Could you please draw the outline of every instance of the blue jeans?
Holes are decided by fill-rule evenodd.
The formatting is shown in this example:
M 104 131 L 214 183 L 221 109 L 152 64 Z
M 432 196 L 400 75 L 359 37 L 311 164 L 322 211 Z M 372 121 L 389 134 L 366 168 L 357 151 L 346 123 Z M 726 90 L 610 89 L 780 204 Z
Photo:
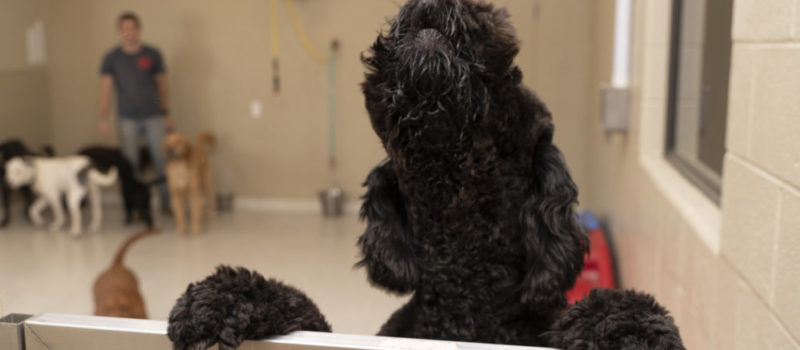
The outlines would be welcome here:
M 158 178 L 165 179 L 165 157 L 162 146 L 166 133 L 166 126 L 163 118 L 159 116 L 147 117 L 149 118 L 136 119 L 119 117 L 118 121 L 121 150 L 126 157 L 138 168 L 139 162 L 139 149 L 140 141 L 142 137 L 146 140 L 156 174 Z M 158 184 L 158 189 L 161 208 L 170 209 L 170 202 L 169 193 L 165 180 Z

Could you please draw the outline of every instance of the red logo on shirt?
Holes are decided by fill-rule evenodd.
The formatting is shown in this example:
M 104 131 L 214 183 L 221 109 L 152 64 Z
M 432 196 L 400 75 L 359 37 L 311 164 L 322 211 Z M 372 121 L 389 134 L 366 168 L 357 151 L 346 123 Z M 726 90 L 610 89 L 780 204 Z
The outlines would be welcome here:
M 152 59 L 148 56 L 139 56 L 137 60 L 137 64 L 140 70 L 146 71 L 151 69 L 152 65 Z

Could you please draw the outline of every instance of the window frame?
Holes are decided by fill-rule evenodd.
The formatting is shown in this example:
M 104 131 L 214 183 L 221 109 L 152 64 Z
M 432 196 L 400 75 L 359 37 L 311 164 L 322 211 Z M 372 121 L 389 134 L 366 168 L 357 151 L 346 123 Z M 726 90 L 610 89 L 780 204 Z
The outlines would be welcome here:
M 667 95 L 666 128 L 664 151 L 664 158 L 682 175 L 719 207 L 721 203 L 721 181 L 722 173 L 719 181 L 711 178 L 693 164 L 683 158 L 675 152 L 676 144 L 676 129 L 678 114 L 677 106 L 680 70 L 681 39 L 683 12 L 682 14 L 684 0 L 672 0 L 672 14 L 670 24 L 670 29 L 668 67 L 668 91 Z
M 716 256 L 720 254 L 721 236 L 721 208 L 683 175 L 665 158 L 666 120 L 669 73 L 670 20 L 672 3 L 667 1 L 635 2 L 637 16 L 634 33 L 642 33 L 634 38 L 634 97 L 632 107 L 638 117 L 632 125 L 632 131 L 637 134 L 638 164 L 644 173 L 645 182 L 652 184 L 659 195 L 665 199 L 666 203 L 649 203 L 649 194 L 642 194 L 641 205 L 666 205 L 678 216 L 674 218 L 684 222 L 678 228 L 697 238 Z

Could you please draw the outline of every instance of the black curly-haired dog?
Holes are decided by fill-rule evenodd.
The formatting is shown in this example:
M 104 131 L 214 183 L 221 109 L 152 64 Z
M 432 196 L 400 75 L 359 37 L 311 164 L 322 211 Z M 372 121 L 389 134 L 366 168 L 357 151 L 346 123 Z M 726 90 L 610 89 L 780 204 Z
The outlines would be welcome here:
M 357 264 L 366 267 L 370 283 L 395 294 L 413 293 L 413 297 L 384 324 L 378 335 L 494 343 L 553 346 L 574 349 L 635 348 L 642 344 L 662 349 L 682 349 L 677 329 L 668 314 L 648 296 L 631 292 L 606 291 L 593 293 L 566 311 L 565 292 L 573 285 L 582 267 L 588 243 L 573 211 L 578 193 L 558 149 L 552 144 L 553 128 L 550 113 L 537 96 L 521 84 L 522 74 L 513 61 L 519 47 L 505 10 L 480 1 L 460 0 L 411 0 L 403 6 L 389 28 L 371 47 L 371 54 L 362 58 L 369 71 L 362 86 L 371 123 L 389 156 L 369 174 L 361 215 L 368 225 L 358 242 L 364 258 Z M 244 339 L 254 339 L 295 330 L 331 330 L 314 304 L 301 293 L 243 269 L 220 267 L 215 275 L 189 286 L 171 313 L 168 334 L 177 349 L 203 348 L 218 342 L 221 349 L 235 348 Z

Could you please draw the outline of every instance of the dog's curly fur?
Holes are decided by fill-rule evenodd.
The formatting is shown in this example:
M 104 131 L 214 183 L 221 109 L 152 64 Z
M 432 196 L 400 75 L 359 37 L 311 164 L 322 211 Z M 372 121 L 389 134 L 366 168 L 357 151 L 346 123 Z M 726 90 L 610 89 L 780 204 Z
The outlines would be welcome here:
M 614 324 L 650 317 L 672 324 L 662 310 L 636 300 L 647 296 L 613 291 L 594 294 L 560 317 L 566 305 L 565 292 L 572 287 L 581 270 L 588 243 L 573 211 L 578 195 L 560 152 L 552 142 L 554 129 L 549 110 L 536 95 L 521 84 L 522 74 L 513 61 L 519 47 L 505 10 L 477 0 L 410 0 L 402 7 L 387 32 L 381 34 L 362 60 L 369 70 L 362 86 L 372 126 L 389 156 L 367 176 L 362 215 L 368 226 L 358 242 L 364 258 L 357 264 L 366 268 L 370 283 L 395 294 L 413 293 L 412 299 L 390 318 L 378 334 L 389 336 L 532 345 L 565 344 L 567 348 L 594 349 L 606 344 L 617 344 L 617 334 L 599 334 L 592 327 L 594 320 Z M 233 310 L 243 305 L 276 305 L 282 294 L 267 299 L 244 284 L 225 281 L 231 285 L 207 291 L 196 305 L 185 303 L 186 294 L 173 311 L 189 319 L 171 318 L 180 328 L 196 322 L 234 322 L 257 315 L 209 314 L 202 309 Z M 677 337 L 677 329 L 668 334 L 652 332 L 646 323 L 628 335 L 650 345 L 650 337 Z M 247 288 L 254 294 L 245 300 L 219 297 L 234 288 Z M 186 344 L 192 333 L 169 331 L 176 345 Z M 288 315 L 265 309 L 269 316 L 283 319 Z M 244 340 L 268 334 L 245 332 Z M 573 343 L 573 339 L 590 339 L 588 343 Z M 195 308 L 198 312 L 188 317 L 187 308 Z M 286 293 L 293 295 L 297 290 L 286 288 Z
M 550 346 L 565 349 L 651 349 L 656 350 L 683 349 L 678 330 L 668 312 L 651 296 L 631 291 L 617 292 L 609 290 L 592 290 L 589 295 L 563 313 L 552 327 L 555 331 L 544 334 Z
M 190 285 L 177 302 L 169 316 L 168 334 L 176 349 L 206 349 L 218 342 L 220 350 L 235 349 L 246 339 L 256 339 L 272 335 L 289 333 L 297 330 L 320 331 L 330 332 L 331 328 L 312 301 L 301 292 L 272 279 L 267 280 L 260 274 L 241 268 L 236 269 L 220 265 L 214 274 L 200 282 Z

